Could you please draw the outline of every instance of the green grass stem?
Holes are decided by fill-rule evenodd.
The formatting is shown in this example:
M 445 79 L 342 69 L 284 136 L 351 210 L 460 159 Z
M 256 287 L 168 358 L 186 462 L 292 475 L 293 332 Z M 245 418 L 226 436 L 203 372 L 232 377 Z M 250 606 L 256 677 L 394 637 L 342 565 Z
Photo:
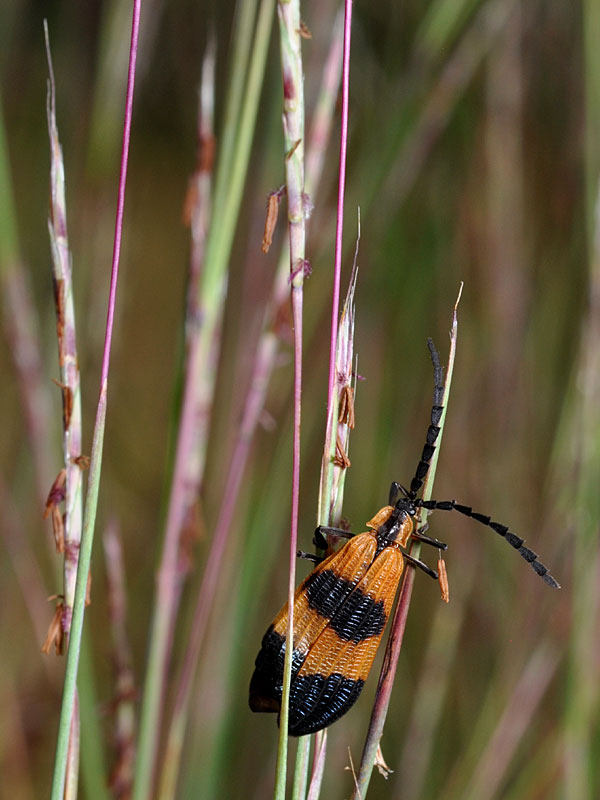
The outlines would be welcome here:
M 354 793 L 353 800 L 363 800 L 366 796 L 382 735 L 390 699 L 397 664 L 400 653 L 408 609 L 413 586 L 415 569 L 406 568 L 397 607 L 384 658 L 384 662 L 377 691 L 372 717 L 364 747 Z M 462 283 L 454 308 L 450 340 L 450 348 L 444 386 L 443 410 L 439 425 L 440 429 L 435 449 L 423 487 L 422 494 L 423 499 L 428 500 L 431 496 L 444 429 L 455 358 L 458 327 L 457 309 L 462 291 Z M 414 542 L 410 553 L 418 558 L 420 553 L 419 542 Z M 420 520 L 421 526 L 426 522 L 427 514 L 426 509 L 421 509 Z
M 86 593 L 93 541 L 93 536 L 97 507 L 106 413 L 106 382 L 101 388 L 93 439 L 91 460 L 86 499 L 72 620 L 67 658 L 55 759 L 55 765 L 52 785 L 51 800 L 63 800 L 69 746 L 70 724 L 75 702 L 77 675 L 83 626 Z
M 228 174 L 218 168 L 212 221 L 207 243 L 204 267 L 198 285 L 198 304 L 203 316 L 201 334 L 189 362 L 188 386 L 203 394 L 194 401 L 202 404 L 203 416 L 195 421 L 197 426 L 190 441 L 186 435 L 181 445 L 194 452 L 194 477 L 197 485 L 201 482 L 205 458 L 210 409 L 216 373 L 216 343 L 218 339 L 227 284 L 228 262 L 245 179 L 263 79 L 273 14 L 272 5 L 264 0 L 260 6 L 252 50 L 252 54 L 235 137 L 235 148 Z M 160 569 L 163 577 L 159 582 L 151 631 L 147 673 L 144 686 L 134 793 L 134 800 L 145 800 L 149 795 L 160 728 L 162 689 L 175 610 L 175 572 L 180 524 L 172 525 L 172 533 L 165 537 L 164 553 Z M 182 522 L 181 508 L 176 512 Z M 225 194 L 223 202 L 218 201 Z

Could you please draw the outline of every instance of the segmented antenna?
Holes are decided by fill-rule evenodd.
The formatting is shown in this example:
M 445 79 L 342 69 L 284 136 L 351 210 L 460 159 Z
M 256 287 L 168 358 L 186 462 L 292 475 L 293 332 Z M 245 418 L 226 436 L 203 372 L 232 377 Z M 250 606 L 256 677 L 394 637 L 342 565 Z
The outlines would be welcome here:
M 407 494 L 408 500 L 414 500 L 422 486 L 430 467 L 431 460 L 435 451 L 435 444 L 440 431 L 439 425 L 443 411 L 444 377 L 444 372 L 440 362 L 439 355 L 431 338 L 427 342 L 434 370 L 434 389 L 433 404 L 431 414 L 431 423 L 428 428 L 426 440 L 419 463 Z
M 415 506 L 424 508 L 428 510 L 439 510 L 450 511 L 454 510 L 490 528 L 505 539 L 529 563 L 532 568 L 544 581 L 548 585 L 553 588 L 560 588 L 560 584 L 549 572 L 547 567 L 539 561 L 536 553 L 524 545 L 524 539 L 511 532 L 508 527 L 492 520 L 489 516 L 473 511 L 471 507 L 460 504 L 453 500 L 447 501 L 441 501 L 417 499 L 413 501 Z
M 395 505 L 400 502 L 399 498 L 401 494 L 413 507 L 434 510 L 456 511 L 490 528 L 504 538 L 530 565 L 535 572 L 552 588 L 560 588 L 560 584 L 549 572 L 547 567 L 539 561 L 536 553 L 524 544 L 524 540 L 509 530 L 507 526 L 492 520 L 491 517 L 472 510 L 470 506 L 461 505 L 455 501 L 441 501 L 417 499 L 417 495 L 423 485 L 431 464 L 440 430 L 439 425 L 443 411 L 444 375 L 439 355 L 431 338 L 427 342 L 434 370 L 434 393 L 430 424 L 428 428 L 425 444 L 415 474 L 408 490 L 399 483 L 392 483 L 389 495 L 389 505 Z M 427 537 L 414 536 L 429 544 L 435 542 Z

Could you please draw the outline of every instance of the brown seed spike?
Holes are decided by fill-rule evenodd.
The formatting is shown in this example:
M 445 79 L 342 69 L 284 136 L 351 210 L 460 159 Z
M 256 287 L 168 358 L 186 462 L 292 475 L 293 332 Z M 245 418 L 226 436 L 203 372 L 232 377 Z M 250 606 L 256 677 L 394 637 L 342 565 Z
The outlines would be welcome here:
M 71 387 L 66 386 L 62 389 L 63 401 L 63 424 L 65 432 L 69 430 L 71 418 L 73 410 L 74 401 L 73 400 L 73 393 Z
M 312 39 L 312 33 L 305 23 L 302 21 L 300 21 L 299 35 L 305 39 Z
M 41 653 L 49 654 L 54 643 L 56 655 L 61 655 L 63 651 L 64 635 L 62 624 L 62 616 L 64 608 L 64 603 L 60 600 L 57 604 L 54 615 L 49 627 L 46 639 L 41 649 Z
M 71 389 L 68 385 L 64 384 L 53 378 L 52 381 L 61 389 L 63 404 L 63 430 L 67 431 L 69 428 L 73 407 L 73 394 Z
M 438 579 L 441 591 L 441 598 L 445 603 L 449 603 L 450 596 L 449 595 L 449 586 L 447 573 L 446 566 L 444 559 L 440 557 L 438 560 Z
M 64 518 L 58 506 L 52 506 L 51 518 L 56 551 L 59 554 L 63 553 L 65 548 L 65 541 Z
M 262 243 L 262 253 L 268 253 L 272 242 L 273 233 L 277 222 L 280 197 L 279 191 L 270 193 L 268 200 L 267 212 Z
M 198 171 L 204 173 L 212 173 L 215 159 L 216 147 L 216 140 L 214 136 L 205 134 L 201 137 L 198 162 Z
M 57 336 L 59 348 L 59 363 L 61 367 L 64 363 L 64 340 L 65 318 L 64 279 L 58 279 L 54 281 L 54 292 L 56 312 L 56 316 Z
M 292 143 L 292 147 L 286 152 L 285 156 L 286 160 L 288 160 L 292 157 L 294 153 L 301 143 L 303 139 L 299 139 Z
M 345 451 L 339 436 L 339 434 L 336 439 L 336 452 L 333 461 L 335 465 L 343 469 L 347 469 L 352 465 Z
M 57 505 L 65 499 L 66 469 L 61 469 L 51 487 L 46 502 L 43 517 L 45 520 L 49 515 L 53 507 Z
M 85 606 L 87 607 L 91 605 L 91 595 L 92 579 L 91 570 L 88 575 L 86 587 Z
M 382 752 L 381 745 L 378 745 L 375 761 L 375 765 L 382 776 L 386 781 L 391 773 L 392 775 L 394 771 L 386 763 Z
M 354 395 L 353 388 L 347 383 L 341 390 L 338 417 L 338 421 L 341 423 L 345 423 L 350 429 L 354 429 L 355 425 L 354 400 Z

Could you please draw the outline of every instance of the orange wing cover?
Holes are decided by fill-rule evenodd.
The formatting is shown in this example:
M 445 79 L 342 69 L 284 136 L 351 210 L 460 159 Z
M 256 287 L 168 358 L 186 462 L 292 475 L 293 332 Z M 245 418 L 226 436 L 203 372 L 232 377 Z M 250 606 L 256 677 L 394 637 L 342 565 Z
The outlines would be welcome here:
M 294 630 L 289 719 L 289 734 L 296 736 L 312 733 L 328 726 L 346 713 L 358 698 L 373 663 L 393 602 L 404 564 L 402 552 L 395 546 L 388 546 L 377 552 L 377 540 L 373 531 L 356 536 L 317 566 L 297 588 L 295 596 Z M 281 610 L 264 636 L 250 685 L 250 707 L 254 712 L 280 712 L 288 610 L 287 603 Z

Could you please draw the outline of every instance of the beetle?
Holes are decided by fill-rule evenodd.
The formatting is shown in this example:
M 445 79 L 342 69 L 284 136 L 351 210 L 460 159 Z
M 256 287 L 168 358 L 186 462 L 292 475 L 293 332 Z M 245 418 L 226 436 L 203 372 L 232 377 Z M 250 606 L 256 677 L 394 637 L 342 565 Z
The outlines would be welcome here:
M 349 539 L 340 549 L 323 558 L 298 551 L 298 555 L 317 562 L 315 568 L 300 584 L 295 593 L 292 668 L 289 708 L 289 735 L 299 736 L 315 732 L 329 726 L 347 712 L 359 697 L 372 665 L 406 565 L 418 568 L 437 580 L 438 573 L 405 550 L 417 541 L 445 551 L 447 544 L 424 535 L 425 527 L 418 528 L 416 520 L 419 509 L 457 511 L 492 529 L 506 540 L 551 588 L 560 588 L 559 584 L 524 541 L 506 526 L 455 501 L 424 500 L 418 496 L 430 466 L 440 429 L 444 386 L 443 371 L 433 341 L 427 340 L 434 368 L 434 400 L 425 445 L 409 490 L 395 482 L 391 485 L 388 504 L 379 510 L 366 524 L 367 531 L 358 535 L 336 528 L 321 526 L 315 531 L 315 544 L 322 549 L 327 549 L 326 534 L 333 534 Z M 286 602 L 263 637 L 250 685 L 249 704 L 254 712 L 280 712 L 288 619 L 288 607 Z

